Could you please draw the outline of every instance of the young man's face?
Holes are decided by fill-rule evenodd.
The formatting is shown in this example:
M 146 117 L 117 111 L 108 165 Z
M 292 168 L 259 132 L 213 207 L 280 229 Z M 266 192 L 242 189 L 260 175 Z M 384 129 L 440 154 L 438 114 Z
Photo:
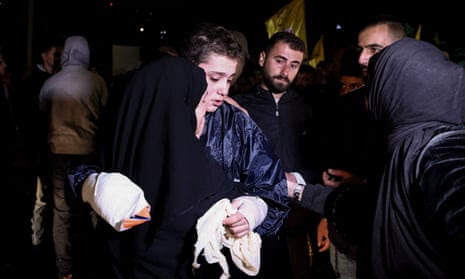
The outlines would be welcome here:
M 283 42 L 278 42 L 268 53 L 262 52 L 260 54 L 259 63 L 263 70 L 263 80 L 262 85 L 273 93 L 284 93 L 292 83 L 296 76 L 303 60 L 304 54 L 303 52 L 294 50 L 289 47 L 289 45 Z
M 198 66 L 204 70 L 206 74 L 207 84 L 206 94 L 199 105 L 205 106 L 207 112 L 214 112 L 223 102 L 229 91 L 229 89 L 236 74 L 238 60 L 221 55 L 211 54 L 206 63 L 200 63 Z
M 46 51 L 43 52 L 41 56 L 46 70 L 50 69 L 50 73 L 51 73 L 54 67 L 55 63 L 55 57 L 57 50 L 55 47 L 51 47 Z
M 353 76 L 345 75 L 341 75 L 339 79 L 341 86 L 339 93 L 340 96 L 347 94 L 363 86 L 364 86 L 364 81 L 362 77 Z
M 360 50 L 359 63 L 361 66 L 363 75 L 366 76 L 367 74 L 369 60 L 372 56 L 380 51 L 387 46 L 393 43 L 395 40 L 392 39 L 388 25 L 384 24 L 380 24 L 375 26 L 369 27 L 359 33 L 358 40 L 358 46 Z

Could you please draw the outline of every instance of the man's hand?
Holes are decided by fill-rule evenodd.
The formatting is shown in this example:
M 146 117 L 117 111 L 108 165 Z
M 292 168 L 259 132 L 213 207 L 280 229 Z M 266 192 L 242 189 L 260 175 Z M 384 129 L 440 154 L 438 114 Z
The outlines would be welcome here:
M 330 247 L 330 242 L 328 234 L 328 228 L 327 219 L 325 218 L 321 218 L 317 228 L 317 243 L 319 250 L 317 251 L 322 252 L 327 251 Z
M 243 111 L 243 112 L 249 116 L 248 111 L 243 107 L 238 104 L 235 100 L 228 96 L 227 95 L 224 99 L 224 101 L 225 101 L 231 105 L 232 105 L 238 108 Z
M 285 175 L 287 182 L 288 192 L 288 196 L 292 198 L 294 197 L 295 186 L 296 188 L 297 184 L 297 180 L 293 174 L 286 172 L 285 171 Z
M 228 217 L 223 220 L 223 224 L 229 232 L 230 233 L 236 238 L 240 238 L 248 234 L 250 230 L 249 225 L 249 223 L 242 213 L 241 214 L 238 210 L 237 212 Z M 233 200 L 231 203 L 232 207 L 236 209 L 240 207 L 242 203 L 238 200 Z
M 341 184 L 346 183 L 358 184 L 362 184 L 365 182 L 357 176 L 351 172 L 346 170 L 332 169 L 328 169 L 323 172 L 322 177 L 323 183 L 324 185 L 332 188 L 336 188 L 340 186 Z

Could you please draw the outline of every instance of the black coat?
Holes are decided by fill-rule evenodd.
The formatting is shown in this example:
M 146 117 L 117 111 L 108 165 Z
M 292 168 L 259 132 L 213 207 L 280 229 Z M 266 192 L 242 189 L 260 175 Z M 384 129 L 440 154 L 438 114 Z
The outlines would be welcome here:
M 463 278 L 463 253 L 465 246 L 465 130 L 463 125 L 465 117 L 465 68 L 447 60 L 440 50 L 426 42 L 405 38 L 385 48 L 385 49 L 370 59 L 368 82 L 368 107 L 375 119 L 386 131 L 388 139 L 387 148 L 388 154 L 378 194 L 373 230 L 372 249 L 373 272 L 376 278 Z
M 298 171 L 302 173 L 307 182 L 315 181 L 318 177 L 317 173 L 314 169 L 308 153 L 312 149 L 308 146 L 311 133 L 311 109 L 306 103 L 303 97 L 291 88 L 281 97 L 278 103 L 276 103 L 271 93 L 257 85 L 252 91 L 246 93 L 233 96 L 236 101 L 247 110 L 251 118 L 257 123 L 269 140 L 275 152 L 282 161 L 284 169 L 289 172 Z

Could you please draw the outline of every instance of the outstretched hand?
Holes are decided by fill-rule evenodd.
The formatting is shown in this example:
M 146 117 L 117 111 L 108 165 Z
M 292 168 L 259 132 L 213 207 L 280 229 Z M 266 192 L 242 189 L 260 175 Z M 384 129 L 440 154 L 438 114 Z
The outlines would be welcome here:
M 330 168 L 323 171 L 322 177 L 323 183 L 324 185 L 332 188 L 336 188 L 340 186 L 340 185 L 344 183 L 359 184 L 363 184 L 364 182 L 363 180 L 353 173 L 349 171 L 345 170 L 335 169 L 330 169 Z

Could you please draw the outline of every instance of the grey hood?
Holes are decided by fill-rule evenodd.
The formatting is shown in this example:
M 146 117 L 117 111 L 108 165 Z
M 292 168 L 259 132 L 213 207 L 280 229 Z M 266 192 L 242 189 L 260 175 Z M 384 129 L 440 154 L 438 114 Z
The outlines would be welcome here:
M 72 65 L 80 65 L 86 68 L 90 67 L 89 66 L 89 48 L 88 43 L 86 38 L 82 36 L 71 36 L 66 39 L 63 50 L 61 58 L 61 66 L 64 67 Z

